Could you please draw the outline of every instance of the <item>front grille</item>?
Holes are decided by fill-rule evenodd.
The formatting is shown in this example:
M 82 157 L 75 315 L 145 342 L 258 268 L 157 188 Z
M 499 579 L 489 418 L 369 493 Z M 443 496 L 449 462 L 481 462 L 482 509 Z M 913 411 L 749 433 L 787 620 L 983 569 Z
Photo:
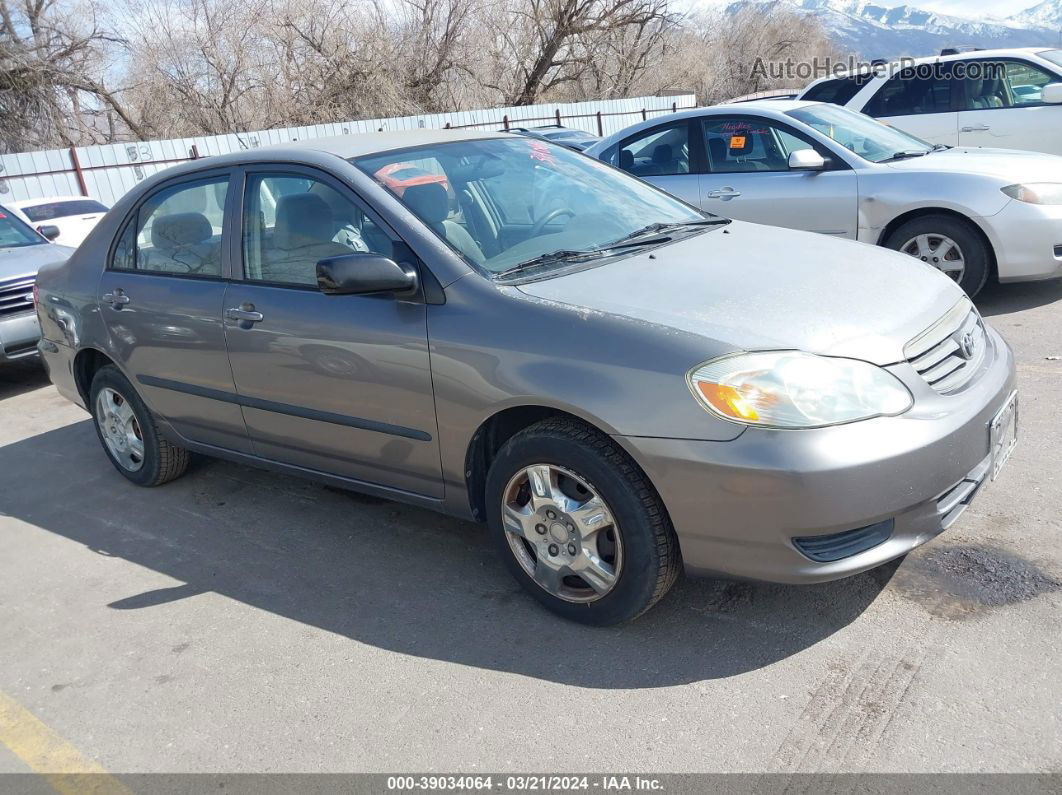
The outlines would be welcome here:
M 937 497 L 936 502 L 942 530 L 946 529 L 958 519 L 961 514 L 969 505 L 984 482 L 991 466 L 991 456 L 988 456 L 964 478 Z
M 15 280 L 0 281 L 0 317 L 33 311 L 32 291 L 35 279 L 31 277 L 23 277 Z
M 968 299 L 963 299 L 940 320 L 905 346 L 904 351 L 905 358 L 934 390 L 944 394 L 956 391 L 964 386 L 976 375 L 987 354 L 987 334 L 982 320 Z
M 853 556 L 884 543 L 892 534 L 894 527 L 894 520 L 890 519 L 869 526 L 827 535 L 800 537 L 791 539 L 799 551 L 812 560 L 818 562 L 830 562 Z

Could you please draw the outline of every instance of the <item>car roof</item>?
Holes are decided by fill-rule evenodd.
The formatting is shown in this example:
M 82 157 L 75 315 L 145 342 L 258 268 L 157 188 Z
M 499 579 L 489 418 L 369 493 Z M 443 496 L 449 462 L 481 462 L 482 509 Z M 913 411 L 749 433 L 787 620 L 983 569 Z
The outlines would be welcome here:
M 902 62 L 898 58 L 880 62 L 878 67 L 867 65 L 852 71 L 847 70 L 823 76 L 809 83 L 798 94 L 804 94 L 812 87 L 824 82 L 836 79 L 842 79 L 868 73 L 881 66 L 894 66 L 901 63 L 905 66 L 917 65 L 929 63 L 947 63 L 968 60 L 977 60 L 987 58 L 1000 58 L 1034 54 L 1050 51 L 1055 48 L 1040 46 L 1036 47 L 981 49 L 967 51 L 946 55 L 934 55 L 908 59 Z
M 345 159 L 412 147 L 466 140 L 501 138 L 506 136 L 505 132 L 488 131 L 440 129 L 424 129 L 354 134 L 308 139 L 297 142 L 264 147 L 252 151 L 266 153 L 268 159 L 276 159 L 277 152 L 288 148 L 311 149 L 337 155 Z
M 99 201 L 90 196 L 70 195 L 61 195 L 57 196 L 43 197 L 11 201 L 6 203 L 6 207 L 18 209 L 25 207 L 30 207 L 43 204 L 48 204 L 58 202 L 90 200 L 88 201 Z

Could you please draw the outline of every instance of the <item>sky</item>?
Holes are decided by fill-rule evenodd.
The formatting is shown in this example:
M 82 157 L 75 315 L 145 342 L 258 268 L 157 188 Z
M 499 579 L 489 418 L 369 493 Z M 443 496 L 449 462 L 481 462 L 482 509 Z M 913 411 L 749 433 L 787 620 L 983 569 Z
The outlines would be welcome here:
M 975 19 L 985 17 L 1004 18 L 1036 5 L 1041 0 L 874 0 L 875 3 L 887 7 L 902 5 L 910 5 L 939 13 Z M 732 0 L 701 0 L 702 5 L 727 5 Z

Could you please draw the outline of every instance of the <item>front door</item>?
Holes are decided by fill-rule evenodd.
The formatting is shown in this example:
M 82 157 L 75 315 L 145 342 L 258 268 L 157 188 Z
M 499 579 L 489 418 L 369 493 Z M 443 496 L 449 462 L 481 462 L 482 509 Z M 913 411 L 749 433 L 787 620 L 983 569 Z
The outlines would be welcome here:
M 100 282 L 98 297 L 101 315 L 109 332 L 110 352 L 150 407 L 169 421 L 177 432 L 188 440 L 245 453 L 251 451 L 240 407 L 233 401 L 235 389 L 226 351 L 222 315 L 227 261 L 223 254 L 223 218 L 230 177 L 225 171 L 165 185 L 145 199 L 128 220 Z
M 787 125 L 763 117 L 714 115 L 703 118 L 703 132 L 708 160 L 708 171 L 700 177 L 700 205 L 704 210 L 726 217 L 855 239 L 857 231 L 857 179 L 854 172 L 845 165 L 820 171 L 789 170 L 788 157 L 794 150 L 815 149 L 825 156 L 830 154 Z
M 242 280 L 234 280 L 225 295 L 225 333 L 236 387 L 255 453 L 264 458 L 431 497 L 442 496 L 435 412 L 429 364 L 425 305 L 419 298 L 407 300 L 388 295 L 332 296 L 317 290 L 316 263 L 322 259 L 356 251 L 374 251 L 407 263 L 413 255 L 344 185 L 319 171 L 279 167 L 247 169 L 243 190 Z
M 959 118 L 959 145 L 966 147 L 981 147 L 1029 150 L 1062 155 L 1062 106 L 1044 103 L 1042 99 L 1043 86 L 1062 80 L 1042 67 L 1023 60 L 984 61 L 985 73 L 962 81 L 963 90 Z

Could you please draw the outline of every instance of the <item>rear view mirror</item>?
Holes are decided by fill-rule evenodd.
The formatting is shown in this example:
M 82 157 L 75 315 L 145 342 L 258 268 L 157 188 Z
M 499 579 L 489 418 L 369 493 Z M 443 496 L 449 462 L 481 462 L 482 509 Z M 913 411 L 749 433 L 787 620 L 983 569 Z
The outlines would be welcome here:
M 788 161 L 788 167 L 792 170 L 820 170 L 824 169 L 826 165 L 826 161 L 819 153 L 812 149 L 803 149 L 792 152 L 789 156 Z
M 1041 101 L 1047 104 L 1062 104 L 1062 82 L 1056 82 L 1043 86 L 1041 94 Z
M 60 230 L 58 226 L 52 225 L 42 225 L 37 227 L 38 232 L 49 241 L 54 241 L 60 234 Z
M 357 252 L 320 260 L 316 266 L 318 287 L 321 292 L 331 295 L 358 295 L 390 292 L 395 293 L 406 293 L 414 291 L 418 285 L 415 272 L 405 270 L 393 260 L 378 254 Z

